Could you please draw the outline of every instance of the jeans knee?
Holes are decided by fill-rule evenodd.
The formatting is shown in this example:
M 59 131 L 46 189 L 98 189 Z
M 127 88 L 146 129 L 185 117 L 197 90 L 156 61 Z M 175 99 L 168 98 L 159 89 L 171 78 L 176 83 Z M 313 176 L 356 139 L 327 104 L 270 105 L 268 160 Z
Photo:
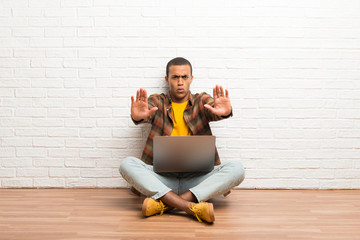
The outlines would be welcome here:
M 126 175 L 126 173 L 130 171 L 131 167 L 135 165 L 134 164 L 137 160 L 136 158 L 132 157 L 128 157 L 126 158 L 122 161 L 120 166 L 119 171 L 122 176 Z
M 232 173 L 236 183 L 236 185 L 240 184 L 245 178 L 245 171 L 243 166 L 240 162 L 236 161 L 232 161 L 228 163 L 230 166 L 232 170 Z

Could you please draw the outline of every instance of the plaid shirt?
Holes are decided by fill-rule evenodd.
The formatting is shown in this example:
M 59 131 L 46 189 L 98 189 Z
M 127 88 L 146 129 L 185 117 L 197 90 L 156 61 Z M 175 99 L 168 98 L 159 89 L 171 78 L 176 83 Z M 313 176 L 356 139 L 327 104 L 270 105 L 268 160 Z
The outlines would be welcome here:
M 149 109 L 156 106 L 158 109 L 153 115 L 145 119 L 138 121 L 133 121 L 136 125 L 142 123 L 151 123 L 152 127 L 148 137 L 146 143 L 141 159 L 146 163 L 152 165 L 153 161 L 153 138 L 156 136 L 170 136 L 173 129 L 172 101 L 171 100 L 169 92 L 168 94 L 157 94 L 151 95 L 148 99 L 148 103 Z M 209 124 L 210 121 L 218 121 L 232 116 L 232 111 L 229 116 L 223 117 L 215 115 L 205 108 L 203 104 L 208 104 L 213 107 L 214 105 L 214 100 L 208 93 L 201 93 L 199 94 L 190 94 L 188 104 L 184 111 L 184 119 L 186 123 L 191 131 L 192 135 L 212 135 L 212 133 Z M 221 164 L 217 149 L 216 148 L 215 155 L 215 165 Z

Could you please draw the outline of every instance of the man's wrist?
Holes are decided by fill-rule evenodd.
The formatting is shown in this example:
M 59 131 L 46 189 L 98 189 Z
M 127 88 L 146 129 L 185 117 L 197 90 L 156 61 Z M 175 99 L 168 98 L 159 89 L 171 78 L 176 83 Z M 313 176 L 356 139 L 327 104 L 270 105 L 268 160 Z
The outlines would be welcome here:
M 220 117 L 224 118 L 228 118 L 232 116 L 233 115 L 232 110 L 232 108 L 230 112 L 228 115 L 223 115 Z
M 135 123 L 139 123 L 143 121 L 145 119 L 141 119 L 139 120 L 135 119 L 130 115 L 133 122 Z

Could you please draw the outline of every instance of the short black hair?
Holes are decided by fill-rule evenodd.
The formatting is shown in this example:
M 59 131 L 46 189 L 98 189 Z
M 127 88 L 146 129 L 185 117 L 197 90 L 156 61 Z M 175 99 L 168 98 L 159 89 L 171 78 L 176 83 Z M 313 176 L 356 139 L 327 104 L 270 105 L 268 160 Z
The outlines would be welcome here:
M 192 76 L 192 66 L 190 62 L 186 59 L 181 57 L 176 57 L 178 58 L 175 58 L 169 61 L 166 67 L 166 76 L 169 76 L 169 68 L 174 65 L 188 65 L 190 66 L 191 74 Z

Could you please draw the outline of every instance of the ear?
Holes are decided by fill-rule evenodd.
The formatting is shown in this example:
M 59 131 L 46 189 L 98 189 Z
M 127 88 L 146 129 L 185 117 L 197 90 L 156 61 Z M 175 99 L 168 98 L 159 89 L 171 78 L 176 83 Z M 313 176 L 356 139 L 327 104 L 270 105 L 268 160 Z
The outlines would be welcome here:
M 191 76 L 190 85 L 192 83 L 193 79 L 193 75 Z
M 165 76 L 165 80 L 167 84 L 169 84 L 168 80 L 168 76 Z

